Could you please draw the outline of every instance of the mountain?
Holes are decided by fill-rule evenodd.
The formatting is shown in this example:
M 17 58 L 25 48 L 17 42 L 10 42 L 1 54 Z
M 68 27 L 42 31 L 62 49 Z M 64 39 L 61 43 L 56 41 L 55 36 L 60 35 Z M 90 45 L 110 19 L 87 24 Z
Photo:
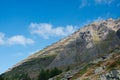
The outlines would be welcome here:
M 48 69 L 50 70 L 56 67 L 57 68 L 63 71 L 62 73 L 52 78 L 49 79 L 52 80 L 57 80 L 66 79 L 70 78 L 70 80 L 110 80 L 108 79 L 120 80 L 120 75 L 118 75 L 120 72 L 120 27 L 120 19 L 113 20 L 111 17 L 110 19 L 106 20 L 97 21 L 87 25 L 82 28 L 78 30 L 74 33 L 67 37 L 41 50 L 30 56 L 26 59 L 20 62 L 3 74 L 2 74 L 5 78 L 6 76 L 6 80 L 10 80 L 15 74 L 22 74 L 24 73 L 29 75 L 32 80 L 37 80 L 39 74 L 42 69 L 46 70 Z M 14 79 L 16 80 L 18 78 Z M 115 77 L 116 79 L 113 78 Z M 108 76 L 109 74 L 109 78 Z

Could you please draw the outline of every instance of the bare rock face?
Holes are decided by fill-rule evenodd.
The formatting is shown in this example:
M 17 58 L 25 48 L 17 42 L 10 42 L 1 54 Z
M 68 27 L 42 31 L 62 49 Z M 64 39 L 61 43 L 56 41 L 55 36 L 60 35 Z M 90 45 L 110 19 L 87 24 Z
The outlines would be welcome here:
M 73 64 L 79 62 L 77 63 L 82 63 L 87 62 L 100 56 L 105 55 L 105 53 L 111 49 L 112 49 L 120 45 L 119 35 L 120 37 L 119 29 L 118 31 L 116 30 L 120 28 L 119 23 L 120 23 L 119 20 L 113 21 L 115 20 L 109 19 L 109 20 L 103 21 L 97 23 L 93 23 L 81 29 L 80 30 L 73 34 L 69 37 L 69 41 L 68 41 L 69 43 L 65 46 L 64 47 L 63 51 L 60 52 L 57 56 L 52 62 L 49 66 L 50 67 L 58 66 L 57 67 L 64 65 L 68 65 Z M 118 23 L 114 23 L 116 22 L 118 21 Z M 117 28 L 115 27 L 116 25 L 117 27 Z M 117 33 L 117 37 L 116 35 Z
M 116 34 L 120 40 L 120 29 L 118 30 L 117 30 Z
M 115 48 L 120 45 L 120 19 L 115 20 L 111 19 L 107 19 L 109 20 L 106 20 L 98 22 L 94 22 L 77 31 L 64 39 L 59 41 L 48 47 L 32 55 L 26 59 L 22 61 L 19 65 L 17 65 L 9 71 L 9 73 L 12 72 L 14 73 L 14 71 L 17 72 L 25 72 L 29 74 L 32 78 L 35 78 L 38 74 L 38 70 L 39 72 L 42 68 L 46 69 L 50 69 L 56 67 L 61 68 L 65 68 L 68 66 L 81 65 L 89 62 L 107 54 L 109 54 L 108 51 Z M 34 75 L 33 71 L 36 72 L 36 75 Z M 22 71 L 19 71 L 20 70 Z
M 113 70 L 105 74 L 101 74 L 100 76 L 100 80 L 120 80 L 120 70 Z

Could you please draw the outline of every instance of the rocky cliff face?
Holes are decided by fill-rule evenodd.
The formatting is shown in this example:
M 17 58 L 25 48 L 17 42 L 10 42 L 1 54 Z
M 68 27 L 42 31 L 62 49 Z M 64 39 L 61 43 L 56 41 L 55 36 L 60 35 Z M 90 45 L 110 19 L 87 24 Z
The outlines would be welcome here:
M 110 19 L 106 21 L 96 22 L 92 23 L 88 25 L 82 29 L 79 30 L 75 33 L 68 37 L 67 45 L 63 46 L 64 47 L 63 49 L 56 57 L 49 66 L 49 67 L 62 66 L 67 64 L 68 65 L 78 63 L 82 63 L 87 62 L 96 58 L 104 55 L 108 53 L 108 51 L 120 45 L 119 32 L 120 24 L 115 22 L 118 22 L 111 19 Z M 116 32 L 117 30 L 117 34 Z M 64 43 L 66 43 L 65 41 Z
M 25 72 L 29 74 L 31 78 L 35 78 L 37 77 L 39 72 L 42 68 L 45 69 L 50 69 L 56 67 L 57 67 L 63 70 L 63 71 L 69 66 L 73 69 L 77 66 L 80 68 L 76 70 L 78 71 L 77 72 L 83 67 L 78 65 L 85 65 L 89 63 L 89 62 L 110 54 L 110 51 L 120 46 L 120 19 L 115 20 L 111 19 L 107 19 L 109 20 L 98 21 L 100 22 L 94 22 L 88 25 L 87 25 L 66 38 L 57 42 L 50 46 L 32 55 L 26 59 L 19 63 L 14 67 L 7 72 L 6 73 L 8 76 L 12 74 Z M 105 76 L 104 79 L 101 78 L 101 80 L 105 80 L 107 72 L 106 74 L 101 75 L 101 76 Z M 109 72 L 111 73 L 115 72 L 113 71 L 114 72 Z M 116 71 L 119 72 L 119 70 Z M 111 76 L 113 76 L 112 73 Z M 99 72 L 99 69 L 98 70 Z

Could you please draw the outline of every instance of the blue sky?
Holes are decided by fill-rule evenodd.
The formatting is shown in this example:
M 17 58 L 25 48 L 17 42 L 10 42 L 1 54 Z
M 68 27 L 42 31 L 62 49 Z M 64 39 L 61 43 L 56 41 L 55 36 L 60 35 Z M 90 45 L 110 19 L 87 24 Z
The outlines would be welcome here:
M 120 17 L 120 0 L 0 0 L 0 73 L 4 72 L 5 71 L 9 68 L 16 64 L 18 62 L 24 59 L 33 53 L 65 37 L 72 33 L 76 30 L 89 23 L 96 20 L 100 20 L 109 18 L 113 18 L 116 19 Z

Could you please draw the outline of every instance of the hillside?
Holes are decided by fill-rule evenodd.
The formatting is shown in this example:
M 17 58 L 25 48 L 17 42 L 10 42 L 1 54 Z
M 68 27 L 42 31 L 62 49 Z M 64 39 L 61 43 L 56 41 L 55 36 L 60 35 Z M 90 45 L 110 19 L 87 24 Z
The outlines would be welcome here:
M 55 80 L 57 80 L 71 78 L 71 80 L 99 80 L 97 79 L 104 80 L 110 80 L 105 76 L 110 75 L 111 78 L 111 74 L 113 79 L 114 77 L 114 73 L 116 78 L 116 74 L 120 73 L 120 28 L 120 19 L 118 19 L 114 20 L 110 18 L 111 19 L 99 21 L 98 22 L 94 22 L 85 26 L 69 36 L 57 42 L 30 56 L 26 59 L 22 61 L 17 64 L 12 68 L 3 74 L 3 76 L 7 78 L 6 80 L 11 80 L 14 75 L 17 74 L 28 74 L 32 80 L 37 80 L 39 74 L 42 68 L 43 69 L 47 70 L 48 69 L 52 69 L 56 67 L 61 70 L 64 71 L 59 75 L 54 77 Z M 120 74 L 115 80 L 120 79 Z M 71 68 L 67 71 L 66 71 L 69 66 Z M 17 79 L 18 78 L 14 79 L 17 80 Z M 53 80 L 53 78 L 50 79 Z

